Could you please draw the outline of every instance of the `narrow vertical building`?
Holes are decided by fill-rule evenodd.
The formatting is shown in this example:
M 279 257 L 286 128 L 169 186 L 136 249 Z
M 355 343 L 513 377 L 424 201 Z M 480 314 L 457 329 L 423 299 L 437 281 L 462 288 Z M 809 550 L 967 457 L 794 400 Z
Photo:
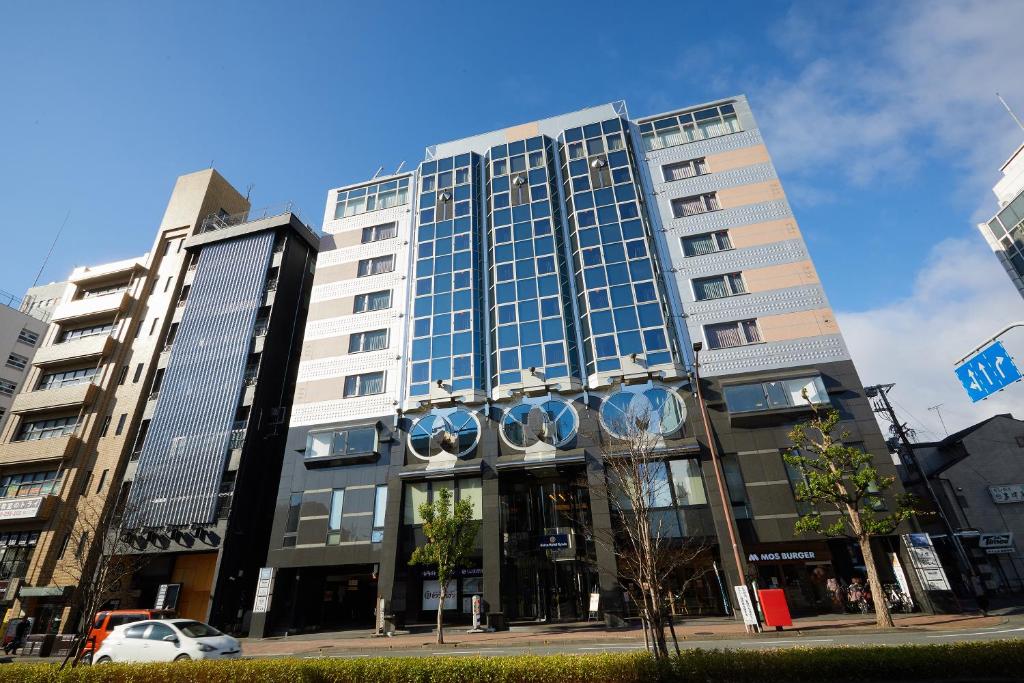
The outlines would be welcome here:
M 1000 210 L 992 219 L 977 226 L 982 235 L 1007 273 L 1019 293 L 1024 297 L 1024 145 L 1021 145 L 1001 167 L 1002 178 L 993 188 Z

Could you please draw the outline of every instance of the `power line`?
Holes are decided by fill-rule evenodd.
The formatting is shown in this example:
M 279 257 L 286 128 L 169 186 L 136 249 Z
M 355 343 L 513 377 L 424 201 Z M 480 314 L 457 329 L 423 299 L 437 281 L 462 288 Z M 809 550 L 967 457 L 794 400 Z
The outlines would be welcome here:
M 32 288 L 36 286 L 50 257 L 61 234 L 70 216 L 70 209 L 69 209 L 53 240 L 32 284 Z

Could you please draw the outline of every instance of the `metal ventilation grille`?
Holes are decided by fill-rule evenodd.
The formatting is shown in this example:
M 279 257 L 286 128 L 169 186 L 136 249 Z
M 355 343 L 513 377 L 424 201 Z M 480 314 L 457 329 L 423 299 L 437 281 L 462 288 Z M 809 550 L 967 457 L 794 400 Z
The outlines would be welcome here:
M 198 266 L 142 452 L 128 507 L 128 522 L 131 528 L 213 523 L 234 420 L 243 385 L 254 325 L 272 253 L 273 234 L 265 233 L 205 247 L 200 254 Z

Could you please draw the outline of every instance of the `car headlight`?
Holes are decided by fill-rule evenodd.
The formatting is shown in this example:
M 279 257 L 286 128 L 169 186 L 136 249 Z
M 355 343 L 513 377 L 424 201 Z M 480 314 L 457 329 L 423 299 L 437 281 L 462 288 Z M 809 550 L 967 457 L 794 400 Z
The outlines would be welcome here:
M 212 652 L 216 651 L 216 648 L 204 643 L 200 643 L 197 648 L 202 652 Z

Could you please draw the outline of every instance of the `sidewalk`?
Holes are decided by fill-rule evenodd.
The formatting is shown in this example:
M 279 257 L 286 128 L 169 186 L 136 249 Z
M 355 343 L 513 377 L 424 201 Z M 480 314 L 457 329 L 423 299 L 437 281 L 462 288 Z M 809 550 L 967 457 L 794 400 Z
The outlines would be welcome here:
M 603 624 L 581 622 L 569 624 L 544 624 L 514 627 L 504 632 L 469 634 L 465 625 L 446 627 L 445 633 L 446 646 L 436 646 L 434 634 L 428 632 L 397 635 L 390 637 L 375 637 L 367 630 L 308 634 L 260 639 L 242 639 L 244 653 L 248 656 L 314 656 L 322 651 L 369 650 L 407 650 L 419 648 L 460 647 L 483 647 L 500 644 L 505 647 L 607 642 L 624 643 L 643 642 L 643 633 L 640 627 L 620 630 L 606 629 Z M 826 635 L 876 632 L 873 615 L 827 615 L 796 619 L 793 626 L 780 632 L 767 632 L 758 637 L 789 637 L 802 634 Z M 937 631 L 988 628 L 1005 624 L 1009 620 L 1004 616 L 982 616 L 978 614 L 955 615 L 894 615 L 895 631 Z M 717 618 L 700 618 L 676 625 L 677 637 L 681 639 L 717 640 L 749 637 L 742 624 L 731 619 Z

